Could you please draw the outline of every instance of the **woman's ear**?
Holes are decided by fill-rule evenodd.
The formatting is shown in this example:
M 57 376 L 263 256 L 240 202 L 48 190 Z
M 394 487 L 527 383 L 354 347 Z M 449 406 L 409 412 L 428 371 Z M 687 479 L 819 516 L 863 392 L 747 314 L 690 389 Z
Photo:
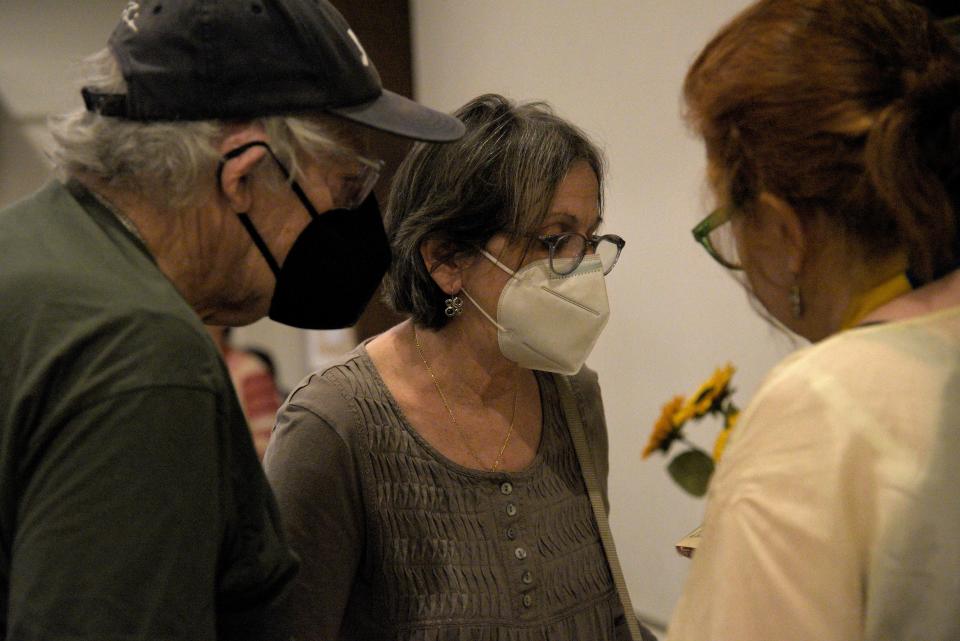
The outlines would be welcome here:
M 808 246 L 808 234 L 803 222 L 793 207 L 784 200 L 777 196 L 768 192 L 762 192 L 758 198 L 758 203 L 763 210 L 762 216 L 760 216 L 763 232 L 771 243 L 783 252 L 783 258 L 786 262 L 785 266 L 790 273 L 796 276 L 800 274 L 807 256 Z
M 450 244 L 445 241 L 434 239 L 429 239 L 421 242 L 419 250 L 427 270 L 440 289 L 447 294 L 452 295 L 459 293 L 462 287 L 462 281 L 463 271 L 472 259 L 463 258 L 458 254 L 450 255 Z

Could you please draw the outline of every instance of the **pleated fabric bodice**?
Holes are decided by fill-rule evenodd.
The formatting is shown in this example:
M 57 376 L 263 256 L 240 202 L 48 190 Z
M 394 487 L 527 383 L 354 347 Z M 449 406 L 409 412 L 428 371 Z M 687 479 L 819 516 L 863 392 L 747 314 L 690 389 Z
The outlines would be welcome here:
M 615 638 L 623 615 L 605 558 L 576 456 L 565 423 L 553 377 L 537 372 L 543 410 L 542 438 L 534 461 L 521 472 L 486 472 L 466 468 L 442 456 L 410 426 L 363 349 L 357 356 L 321 374 L 348 399 L 355 426 L 348 435 L 360 481 L 365 522 L 362 561 L 348 604 L 342 638 L 391 639 L 398 641 L 603 641 Z M 587 430 L 605 429 L 601 416 Z M 594 377 L 585 392 L 599 394 Z

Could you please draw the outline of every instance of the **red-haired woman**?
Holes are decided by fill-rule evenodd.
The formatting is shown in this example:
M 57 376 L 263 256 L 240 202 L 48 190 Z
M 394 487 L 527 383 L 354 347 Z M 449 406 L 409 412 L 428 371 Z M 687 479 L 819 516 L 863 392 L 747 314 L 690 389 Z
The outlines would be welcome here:
M 770 374 L 743 415 L 710 488 L 703 538 L 670 629 L 671 639 L 711 641 L 909 639 L 960 639 L 960 407 L 960 249 L 957 220 L 960 198 L 960 56 L 922 8 L 896 0 L 760 0 L 734 19 L 703 50 L 688 73 L 684 90 L 690 121 L 706 143 L 710 182 L 720 207 L 695 229 L 695 235 L 725 267 L 742 271 L 751 294 L 770 317 L 815 344 L 789 357 Z

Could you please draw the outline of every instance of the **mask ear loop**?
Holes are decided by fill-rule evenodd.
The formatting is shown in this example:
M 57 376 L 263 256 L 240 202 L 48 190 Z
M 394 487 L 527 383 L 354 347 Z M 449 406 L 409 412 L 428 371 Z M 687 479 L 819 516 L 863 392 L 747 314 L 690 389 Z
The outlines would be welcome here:
M 280 266 L 270 251 L 262 237 L 258 232 L 246 212 L 237 212 L 236 215 L 259 251 L 267 263 L 276 278 L 279 278 Z M 279 166 L 285 178 L 289 178 L 289 173 L 276 157 L 268 144 L 262 141 L 252 141 L 229 151 L 220 159 L 217 169 L 217 184 L 222 188 L 222 172 L 227 161 L 237 157 L 253 147 L 258 146 L 264 147 Z M 294 192 L 301 197 L 302 190 L 298 191 L 299 185 L 294 184 Z M 307 211 L 314 218 L 316 214 L 311 205 Z
M 500 331 L 510 332 L 500 324 L 478 304 L 466 290 L 462 288 L 461 291 L 480 312 L 485 317 Z M 512 278 L 516 279 L 516 272 L 504 264 L 482 247 L 479 252 Z
M 498 267 L 503 271 L 513 278 L 516 278 L 516 272 L 508 267 L 487 251 L 481 248 L 480 251 L 484 256 Z
M 463 287 L 461 291 L 473 305 L 485 317 L 499 330 L 505 332 L 509 331 L 501 325 L 482 308 Z M 480 251 L 484 256 L 512 278 L 516 278 L 516 272 L 512 270 L 487 251 L 481 248 Z
M 247 213 L 237 213 L 236 215 L 246 230 L 261 254 L 268 264 L 275 277 L 279 277 L 280 269 L 279 265 L 260 235 L 254 226 Z
M 465 289 L 461 288 L 461 291 L 473 305 L 473 306 L 479 310 L 482 315 L 500 331 L 508 332 L 508 330 L 500 324 L 483 309 L 472 297 Z

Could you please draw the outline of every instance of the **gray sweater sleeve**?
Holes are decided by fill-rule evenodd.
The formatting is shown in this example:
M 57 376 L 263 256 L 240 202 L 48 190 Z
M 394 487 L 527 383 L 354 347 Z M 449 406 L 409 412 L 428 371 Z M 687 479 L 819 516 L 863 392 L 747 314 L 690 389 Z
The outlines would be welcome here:
M 334 639 L 338 637 L 354 579 L 361 559 L 365 536 L 362 498 L 358 473 L 345 431 L 353 419 L 347 402 L 332 385 L 315 377 L 311 384 L 294 392 L 279 413 L 276 427 L 264 461 L 266 473 L 275 493 L 289 544 L 301 559 L 301 571 L 278 611 L 277 638 L 305 641 Z

